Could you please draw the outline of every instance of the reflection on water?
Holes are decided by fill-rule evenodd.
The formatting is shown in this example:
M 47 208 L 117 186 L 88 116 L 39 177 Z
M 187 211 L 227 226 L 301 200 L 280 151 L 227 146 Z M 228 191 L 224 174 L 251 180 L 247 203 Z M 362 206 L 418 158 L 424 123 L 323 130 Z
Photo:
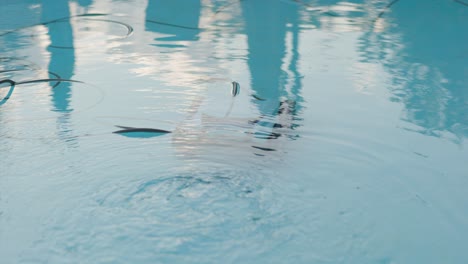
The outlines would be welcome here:
M 426 3 L 425 8 L 421 8 L 417 17 L 409 10 L 418 9 L 419 3 L 402 1 L 394 6 L 391 12 L 385 15 L 395 23 L 388 25 L 387 29 L 383 34 L 369 33 L 363 35 L 361 39 L 363 55 L 367 62 L 382 63 L 391 77 L 392 84 L 389 88 L 392 93 L 391 100 L 403 103 L 405 107 L 403 120 L 412 123 L 417 127 L 409 126 L 405 128 L 427 135 L 439 137 L 445 137 L 443 132 L 450 132 L 459 140 L 468 136 L 468 116 L 464 113 L 468 112 L 468 95 L 466 89 L 468 81 L 466 58 L 468 50 L 465 44 L 468 40 L 468 35 L 465 29 L 468 15 L 468 11 L 448 1 Z M 451 23 L 440 23 L 450 19 Z M 421 19 L 430 16 L 430 20 Z
M 78 5 L 84 9 L 83 11 L 85 11 L 82 13 L 86 13 L 86 11 L 88 11 L 90 6 L 93 4 L 93 0 L 77 0 Z
M 289 109 L 297 106 L 297 101 L 301 101 L 301 77 L 298 71 L 299 50 L 298 7 L 294 5 L 289 5 L 282 2 L 272 2 L 268 9 L 264 11 L 264 3 L 260 1 L 245 1 L 241 4 L 246 23 L 245 30 L 248 42 L 248 63 L 251 75 L 251 86 L 253 91 L 261 100 L 252 100 L 258 107 L 261 115 L 272 116 L 287 112 L 281 111 L 281 107 L 288 99 L 292 100 L 295 104 L 289 104 Z M 289 50 L 287 50 L 287 44 L 289 44 Z
M 22 10 L 26 19 L 18 22 L 13 12 L 4 12 L 0 22 L 0 253 L 5 263 L 153 263 L 157 261 L 172 263 L 289 263 L 463 263 L 468 234 L 466 187 L 467 92 L 466 29 L 468 8 L 454 1 L 435 1 L 422 5 L 414 1 L 366 0 L 352 2 L 333 0 L 261 0 L 223 1 L 207 0 L 51 1 L 9 1 L 4 10 Z M 13 88 L 9 80 L 22 81 L 59 77 L 77 82 L 28 83 Z
M 50 41 L 47 51 L 50 53 L 50 58 L 48 68 L 50 72 L 56 72 L 62 79 L 72 79 L 74 73 L 75 55 L 73 41 L 74 39 L 70 20 L 64 20 L 61 30 L 53 30 L 52 25 L 48 24 L 46 25 Z M 45 1 L 42 5 L 42 21 L 51 21 L 58 18 L 57 17 L 59 13 L 61 17 L 70 17 L 69 4 L 66 0 L 59 3 L 49 1 Z M 73 110 L 70 106 L 71 92 L 70 83 L 63 83 L 61 89 L 51 89 L 52 93 L 52 100 L 55 110 L 61 112 L 69 112 Z M 64 49 L 56 48 L 53 46 L 59 46 L 64 44 L 71 49 Z M 50 76 L 50 78 L 56 78 L 56 76 Z M 53 87 L 55 83 L 51 83 L 51 87 Z
M 165 38 L 160 38 L 160 40 L 197 40 L 196 38 L 199 27 L 201 5 L 200 1 L 189 1 L 173 0 L 175 1 L 165 0 L 160 1 L 154 0 L 149 0 L 146 9 L 146 15 L 145 26 L 148 31 L 158 32 L 171 35 L 173 35 Z M 177 31 L 174 27 L 186 30 Z
M 55 72 L 60 78 L 67 79 L 72 79 L 74 74 L 75 61 L 74 40 L 70 18 L 61 21 L 62 25 L 58 31 L 52 24 L 45 24 L 50 43 L 47 47 L 49 54 L 48 73 Z M 52 110 L 60 113 L 57 119 L 57 126 L 58 134 L 63 138 L 69 137 L 73 135 L 71 125 L 69 120 L 73 110 L 71 106 L 72 90 L 71 91 L 72 82 L 61 82 L 58 89 L 56 82 L 50 82 L 51 93 L 51 97 L 53 108 Z M 56 2 L 50 1 L 44 1 L 41 6 L 42 21 L 52 21 L 57 18 L 70 17 L 69 2 L 65 1 Z M 50 74 L 49 74 L 49 78 L 58 78 Z M 68 48 L 57 48 L 63 45 Z
M 460 139 L 468 136 L 468 108 L 468 94 L 467 90 L 468 78 L 467 58 L 468 54 L 468 34 L 466 29 L 468 14 L 468 9 L 449 2 L 429 3 L 427 7 L 420 11 L 420 16 L 433 16 L 429 21 L 418 18 L 414 19 L 405 10 L 415 8 L 415 3 L 403 3 L 390 15 L 399 22 L 393 30 L 401 34 L 401 41 L 405 46 L 404 52 L 409 55 L 404 57 L 400 65 L 392 65 L 398 72 L 406 72 L 406 80 L 394 91 L 396 99 L 404 103 L 406 110 L 406 118 L 421 128 L 423 133 L 441 136 L 440 132 L 448 131 L 454 134 Z M 439 23 L 448 19 L 452 20 L 450 24 Z M 431 12 L 431 8 L 439 10 L 436 14 Z M 431 45 L 426 44 L 431 41 Z

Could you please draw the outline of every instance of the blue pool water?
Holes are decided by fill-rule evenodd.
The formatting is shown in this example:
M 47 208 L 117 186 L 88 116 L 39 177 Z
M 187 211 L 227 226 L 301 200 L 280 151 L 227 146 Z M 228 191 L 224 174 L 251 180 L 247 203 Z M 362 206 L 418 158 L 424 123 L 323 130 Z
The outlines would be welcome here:
M 65 1 L 0 0 L 0 225 L 0 263 L 393 263 L 467 263 L 468 227 L 468 64 L 468 9 L 466 0 L 401 1 L 379 0 L 345 1 L 317 0 L 127 0 L 85 0 Z

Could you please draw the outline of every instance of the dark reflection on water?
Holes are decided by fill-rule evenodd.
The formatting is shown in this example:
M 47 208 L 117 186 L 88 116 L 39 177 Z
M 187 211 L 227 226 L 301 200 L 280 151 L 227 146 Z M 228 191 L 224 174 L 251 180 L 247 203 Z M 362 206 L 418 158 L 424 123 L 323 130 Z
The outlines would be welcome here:
M 248 41 L 248 63 L 251 75 L 251 86 L 256 96 L 264 100 L 253 100 L 262 115 L 269 116 L 274 116 L 282 113 L 281 106 L 287 99 L 294 100 L 296 108 L 298 101 L 302 101 L 301 96 L 301 77 L 298 71 L 297 65 L 299 58 L 299 18 L 298 7 L 294 5 L 286 4 L 280 1 L 272 1 L 266 9 L 263 1 L 252 1 L 241 1 L 242 13 L 245 20 L 245 31 Z M 291 34 L 290 42 L 291 50 L 287 50 L 286 45 L 287 37 L 286 39 L 287 32 Z M 286 61 L 286 56 L 289 52 L 292 54 L 291 59 Z M 289 27 L 286 25 L 290 23 Z
M 241 1 L 241 10 L 245 26 L 242 32 L 247 36 L 247 62 L 251 77 L 251 88 L 254 96 L 251 101 L 259 111 L 260 117 L 251 121 L 257 128 L 252 134 L 255 138 L 267 140 L 278 139 L 287 129 L 297 128 L 298 113 L 303 100 L 301 93 L 301 77 L 298 69 L 299 53 L 299 10 L 299 6 L 290 4 L 280 1 L 269 2 L 268 7 L 261 1 Z M 275 150 L 279 146 L 261 143 L 252 147 L 257 150 L 268 151 Z M 289 137 L 289 132 L 285 132 L 289 139 L 295 137 Z M 255 154 L 264 155 L 259 153 Z
M 242 135 L 262 139 L 277 139 L 288 129 L 296 128 L 296 116 L 302 104 L 301 87 L 301 77 L 298 70 L 299 52 L 299 6 L 277 1 L 271 2 L 266 7 L 262 1 L 236 1 L 213 5 L 209 25 L 200 26 L 201 1 L 186 2 L 176 1 L 153 1 L 149 0 L 145 12 L 145 30 L 168 35 L 156 38 L 154 46 L 165 48 L 164 52 L 172 54 L 182 53 L 189 58 L 186 63 L 195 68 L 191 74 L 198 74 L 199 80 L 209 80 L 213 76 L 206 76 L 208 72 L 213 71 L 213 75 L 217 74 L 216 68 L 219 61 L 205 62 L 202 54 L 210 55 L 210 50 L 203 50 L 201 55 L 198 50 L 192 51 L 197 44 L 188 43 L 183 41 L 197 41 L 216 51 L 217 46 L 224 52 L 224 40 L 230 33 L 232 37 L 245 35 L 247 39 L 247 47 L 245 57 L 227 59 L 244 61 L 246 57 L 251 76 L 250 83 L 243 82 L 239 85 L 246 91 L 251 90 L 253 96 L 250 102 L 258 110 L 258 114 L 242 122 L 227 115 L 223 118 L 201 118 L 202 126 L 191 125 L 198 118 L 194 114 L 200 111 L 204 96 L 199 89 L 199 95 L 194 99 L 184 124 L 178 126 L 172 136 L 176 149 L 184 156 L 190 156 L 204 148 L 224 148 L 232 144 L 229 148 L 235 148 L 252 153 L 252 145 L 233 143 L 233 135 L 210 135 L 214 129 L 208 126 L 215 126 L 223 132 L 229 134 L 229 128 L 235 127 L 243 132 Z M 183 62 L 175 61 L 170 63 L 174 66 L 171 73 L 176 78 L 184 78 L 186 69 Z M 238 23 L 239 27 L 228 33 L 225 26 L 217 26 L 217 19 L 236 24 L 240 20 L 245 20 L 246 24 Z M 235 7 L 241 16 L 235 18 L 229 17 Z M 259 142 L 259 146 L 253 146 L 258 150 L 271 149 Z M 225 74 L 222 79 L 228 80 L 234 77 Z M 197 83 L 186 84 L 192 87 Z M 207 113 L 209 117 L 216 113 Z M 221 123 L 226 124 L 222 128 Z
M 60 31 L 53 27 L 53 24 L 46 24 L 48 32 L 50 43 L 47 49 L 50 55 L 48 67 L 49 72 L 55 71 L 60 77 L 71 80 L 74 74 L 75 60 L 75 55 L 73 31 L 70 19 L 64 19 L 61 24 Z M 67 138 L 68 146 L 72 142 L 76 142 L 76 138 L 72 137 L 73 133 L 70 122 L 71 114 L 73 110 L 71 106 L 72 95 L 72 91 L 71 87 L 73 84 L 69 82 L 61 82 L 58 88 L 54 88 L 55 83 L 50 82 L 51 92 L 51 98 L 54 111 L 61 113 L 57 118 L 57 127 L 58 133 L 61 138 Z M 58 18 L 56 16 L 66 17 L 70 17 L 69 1 L 44 1 L 41 6 L 42 16 L 42 21 L 51 21 Z M 64 49 L 54 48 L 59 45 L 63 45 L 70 48 Z M 54 78 L 52 75 L 50 78 Z
M 424 8 L 420 8 L 420 3 L 412 1 L 400 1 L 392 7 L 391 12 L 384 14 L 390 23 L 384 32 L 371 32 L 364 34 L 361 38 L 361 48 L 364 60 L 373 63 L 380 62 L 390 74 L 391 80 L 389 88 L 392 93 L 391 101 L 402 102 L 405 108 L 403 119 L 418 126 L 417 128 L 405 128 L 430 136 L 441 137 L 443 132 L 450 132 L 460 139 L 468 136 L 468 66 L 466 62 L 468 58 L 468 34 L 466 28 L 468 21 L 468 10 L 464 7 L 451 1 L 436 1 L 424 3 Z M 413 14 L 412 10 L 418 10 L 418 15 Z
M 415 130 L 427 135 L 440 136 L 442 131 L 451 132 L 459 138 L 468 136 L 468 102 L 468 96 L 465 88 L 468 81 L 466 64 L 468 35 L 465 30 L 468 10 L 457 1 L 444 1 L 427 3 L 421 9 L 418 3 L 401 1 L 371 1 L 367 3 L 334 1 L 272 1 L 267 4 L 257 0 L 217 3 L 205 8 L 201 1 L 163 1 L 149 0 L 145 12 L 145 30 L 168 35 L 156 39 L 156 46 L 186 48 L 182 41 L 200 41 L 200 21 L 203 8 L 216 10 L 215 15 L 229 13 L 239 6 L 240 27 L 235 30 L 235 34 L 245 34 L 247 41 L 247 64 L 251 75 L 252 103 L 259 111 L 261 116 L 252 123 L 273 127 L 292 127 L 271 120 L 260 122 L 263 117 L 276 117 L 287 112 L 292 115 L 289 120 L 295 119 L 303 100 L 301 94 L 301 75 L 298 68 L 300 36 L 304 26 L 314 26 L 319 30 L 342 31 L 362 31 L 360 48 L 364 62 L 384 65 L 393 80 L 388 89 L 392 92 L 391 100 L 403 103 L 405 107 L 404 120 L 419 126 Z M 55 31 L 52 24 L 45 24 L 50 42 L 47 49 L 50 59 L 47 67 L 50 73 L 55 72 L 63 79 L 72 79 L 75 69 L 74 39 L 71 20 L 60 20 L 60 29 Z M 42 22 L 70 16 L 70 1 L 42 1 L 40 8 Z M 52 102 L 55 112 L 72 113 L 71 101 L 72 96 L 71 83 L 61 83 L 59 89 L 52 89 Z M 6 34 L 1 37 L 4 48 L 9 50 L 17 42 L 24 43 L 25 36 L 21 34 Z M 212 27 L 213 34 L 206 36 L 218 38 L 222 36 L 223 27 Z M 94 2 L 87 0 L 76 2 L 82 7 L 89 8 Z M 421 16 L 415 17 L 411 10 L 417 10 Z M 219 19 L 215 16 L 210 22 L 215 25 Z M 289 111 L 280 110 L 283 105 L 288 105 Z M 55 46 L 66 46 L 70 49 L 59 49 Z M 231 17 L 223 22 L 237 21 Z M 443 23 L 450 17 L 453 23 Z M 429 16 L 435 16 L 430 20 L 422 20 Z
M 61 30 L 54 30 L 52 24 L 46 24 L 48 32 L 50 43 L 47 49 L 50 54 L 50 58 L 48 68 L 50 72 L 55 72 L 64 79 L 72 79 L 74 74 L 75 54 L 73 42 L 73 36 L 72 27 L 69 19 L 65 19 L 62 24 Z M 60 112 L 69 112 L 73 111 L 70 104 L 72 94 L 71 89 L 71 83 L 62 83 L 60 89 L 52 89 L 52 102 L 54 106 L 54 110 Z M 56 19 L 58 14 L 62 17 L 70 17 L 69 2 L 65 1 L 54 2 L 50 1 L 44 1 L 42 4 L 42 21 L 50 21 Z M 68 49 L 62 49 L 54 48 L 54 46 L 59 46 L 64 45 L 72 48 Z M 51 83 L 51 89 L 55 83 Z M 54 76 L 50 76 L 50 78 L 57 78 Z
M 77 0 L 76 2 L 82 7 L 87 9 L 88 8 L 93 4 L 93 0 Z
M 200 17 L 201 4 L 199 0 L 197 1 L 169 0 L 149 0 L 145 13 L 146 17 L 145 24 L 146 30 L 170 35 L 170 36 L 158 38 L 157 41 L 194 41 L 198 39 L 198 28 Z
M 42 1 L 40 5 L 33 5 L 31 2 L 28 8 L 31 16 L 38 14 L 37 21 L 30 22 L 27 18 L 23 21 L 24 25 L 8 28 L 0 34 L 2 49 L 7 56 L 1 60 L 2 64 L 0 69 L 7 69 L 2 71 L 2 78 L 10 78 L 20 84 L 21 82 L 28 83 L 28 87 L 21 87 L 22 91 L 29 89 L 31 93 L 40 92 L 41 84 L 35 79 L 72 79 L 75 73 L 75 54 L 73 28 L 70 18 L 72 17 L 70 8 L 76 2 L 70 1 Z M 65 82 L 49 81 L 51 110 L 56 113 L 56 132 L 58 136 L 68 143 L 76 140 L 71 127 L 71 117 L 74 110 L 72 106 L 72 90 L 73 82 Z M 30 55 L 28 49 L 43 49 L 38 43 L 47 43 L 45 53 Z M 15 102 L 18 108 L 29 108 L 25 105 L 21 106 L 18 102 L 22 102 L 22 97 L 17 97 Z M 37 55 L 44 58 L 47 64 L 42 66 L 42 61 L 37 63 Z M 92 1 L 82 1 L 83 7 L 92 4 Z M 43 98 L 37 98 L 37 102 L 44 102 Z M 2 104 L 7 102 L 3 99 Z M 38 108 L 41 103 L 37 103 Z

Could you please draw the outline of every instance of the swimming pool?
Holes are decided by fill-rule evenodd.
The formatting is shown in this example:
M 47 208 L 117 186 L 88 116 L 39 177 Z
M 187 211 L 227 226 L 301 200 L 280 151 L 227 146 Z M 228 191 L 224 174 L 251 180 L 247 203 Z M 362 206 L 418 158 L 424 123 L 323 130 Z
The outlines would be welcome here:
M 348 2 L 325 0 L 220 1 L 208 0 L 102 0 L 51 1 L 9 0 L 0 3 L 0 175 L 0 263 L 465 263 L 468 232 L 468 199 L 465 193 L 468 183 L 468 97 L 467 34 L 468 9 L 462 0 L 412 1 L 365 0 Z

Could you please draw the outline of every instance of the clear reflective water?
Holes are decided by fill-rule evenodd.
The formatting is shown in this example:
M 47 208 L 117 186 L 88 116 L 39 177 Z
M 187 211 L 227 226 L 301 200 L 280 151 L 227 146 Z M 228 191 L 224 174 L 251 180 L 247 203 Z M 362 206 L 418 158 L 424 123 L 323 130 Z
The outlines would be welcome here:
M 468 144 L 468 48 L 468 8 L 462 0 L 406 1 L 370 0 L 348 2 L 317 0 L 263 0 L 224 1 L 202 0 L 60 1 L 0 1 L 0 262 L 4 263 L 465 263 L 468 240 Z

